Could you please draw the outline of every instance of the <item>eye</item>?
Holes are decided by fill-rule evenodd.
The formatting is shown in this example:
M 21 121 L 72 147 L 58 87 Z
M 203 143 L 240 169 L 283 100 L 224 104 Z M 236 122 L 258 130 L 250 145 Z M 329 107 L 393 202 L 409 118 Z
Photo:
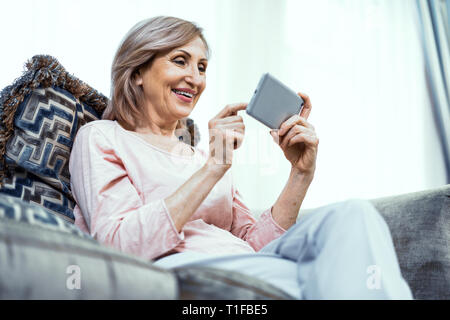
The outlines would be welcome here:
M 199 67 L 199 71 L 203 73 L 204 72 L 206 72 L 206 66 L 204 64 L 200 64 Z
M 185 59 L 183 57 L 179 57 L 177 58 L 176 58 L 172 61 L 175 63 L 179 65 L 184 66 L 185 64 Z

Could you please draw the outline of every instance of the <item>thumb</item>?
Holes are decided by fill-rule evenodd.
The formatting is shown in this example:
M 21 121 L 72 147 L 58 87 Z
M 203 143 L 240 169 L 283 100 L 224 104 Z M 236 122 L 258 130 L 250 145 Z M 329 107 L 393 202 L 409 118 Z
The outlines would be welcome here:
M 274 142 L 278 144 L 279 140 L 279 137 L 277 132 L 275 131 L 277 130 L 270 130 L 270 133 L 274 141 Z

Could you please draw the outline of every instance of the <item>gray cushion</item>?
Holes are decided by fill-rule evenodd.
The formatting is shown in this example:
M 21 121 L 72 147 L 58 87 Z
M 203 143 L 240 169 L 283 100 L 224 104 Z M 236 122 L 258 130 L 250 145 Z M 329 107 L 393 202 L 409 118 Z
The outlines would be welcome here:
M 80 231 L 76 226 L 34 204 L 28 204 L 17 198 L 0 195 L 0 299 L 175 299 L 178 294 L 178 282 L 173 273 L 153 266 L 148 262 L 99 245 L 94 239 Z M 76 277 L 79 273 L 80 289 L 76 288 Z
M 450 184 L 446 186 L 432 190 L 371 200 L 386 220 L 391 232 L 403 276 L 410 286 L 415 299 L 450 299 Z
M 226 300 L 230 299 L 243 300 L 287 300 L 294 299 L 290 295 L 268 283 L 252 277 L 236 272 L 231 271 L 205 267 L 186 267 L 174 269 L 180 285 L 180 299 L 194 300 Z
M 174 275 L 170 272 L 155 267 L 144 261 L 101 246 L 97 242 L 72 234 L 64 233 L 14 220 L 0 218 L 0 299 L 173 299 L 177 297 L 178 291 L 178 284 Z M 73 289 L 75 272 L 71 266 L 78 266 L 80 273 L 80 289 Z M 72 286 L 67 287 L 68 280 Z

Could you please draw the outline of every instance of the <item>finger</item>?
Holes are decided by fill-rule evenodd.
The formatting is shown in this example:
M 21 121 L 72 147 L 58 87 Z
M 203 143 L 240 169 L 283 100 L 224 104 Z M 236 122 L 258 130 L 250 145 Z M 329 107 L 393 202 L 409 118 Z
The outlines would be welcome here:
M 296 135 L 303 133 L 309 135 L 315 135 L 315 133 L 309 128 L 299 125 L 295 125 L 283 136 L 281 142 L 280 140 L 280 145 L 283 149 L 287 147 L 289 140 Z
M 218 119 L 216 123 L 226 124 L 227 123 L 236 123 L 240 122 L 243 123 L 243 119 L 242 116 L 237 115 L 235 116 L 229 116 L 224 118 Z
M 238 148 L 242 142 L 243 138 L 245 134 L 245 129 L 236 129 L 234 130 L 221 130 L 217 135 L 213 136 L 210 140 L 210 147 L 213 143 L 214 149 L 219 148 L 217 149 L 226 148 L 223 152 L 228 153 L 232 150 Z
M 304 134 L 312 136 L 315 136 L 315 132 L 308 128 L 303 126 L 297 125 L 287 132 L 289 133 L 286 134 L 281 138 L 280 145 L 283 149 L 287 147 L 288 147 L 288 143 L 292 137 L 293 137 L 299 134 Z
M 294 126 L 299 124 L 311 129 L 311 130 L 315 130 L 313 126 L 308 122 L 307 123 L 306 119 L 298 115 L 293 115 L 292 117 L 287 120 L 282 124 L 278 133 L 281 136 L 285 135 L 287 131 L 288 131 Z
M 279 136 L 283 136 L 289 129 L 297 123 L 299 119 L 299 114 L 298 116 L 297 114 L 292 116 L 282 123 L 279 130 L 278 129 L 278 134 Z
M 308 119 L 309 116 L 312 109 L 312 105 L 309 96 L 303 93 L 300 92 L 296 93 L 303 99 L 304 103 L 300 116 L 306 118 L 304 119 Z
M 224 131 L 231 130 L 244 131 L 245 129 L 245 125 L 242 123 L 227 123 L 229 124 L 224 124 L 217 127 L 215 128 L 222 130 L 226 130 Z
M 279 144 L 279 138 L 277 132 L 274 130 L 270 130 L 270 135 L 271 135 L 273 139 L 276 144 Z
M 319 140 L 317 137 L 318 136 L 311 136 L 304 133 L 302 133 L 295 136 L 290 139 L 287 146 L 289 147 L 295 144 L 302 143 L 302 142 L 309 146 L 316 147 L 318 146 Z
M 239 134 L 239 132 L 236 136 L 235 134 L 234 149 L 235 149 L 239 148 L 242 144 L 245 136 L 244 134 Z
M 239 123 L 243 124 L 243 120 L 242 116 L 237 115 L 235 116 L 228 116 L 224 118 L 212 118 L 208 123 L 208 125 L 209 129 L 218 128 L 224 124 L 233 123 Z
M 237 131 L 231 131 L 231 130 L 226 133 L 226 144 L 227 148 L 231 148 L 236 149 L 242 144 L 244 137 L 245 136 L 243 132 Z
M 222 143 L 222 141 L 226 141 L 226 139 L 228 139 L 233 136 L 234 132 L 240 133 L 241 134 L 245 134 L 245 127 L 243 124 L 239 125 L 233 124 L 229 124 L 218 128 L 209 129 L 209 131 L 210 141 L 214 141 L 213 142 L 217 140 L 217 143 Z
M 296 114 L 292 116 L 284 122 L 282 124 L 280 127 L 278 134 L 281 136 L 285 135 L 287 131 L 288 131 L 294 126 L 298 124 L 300 124 L 304 126 L 309 128 L 314 129 L 314 128 L 311 124 L 306 121 L 306 119 Z
M 215 118 L 223 118 L 232 115 L 237 115 L 237 113 L 238 111 L 246 109 L 248 103 L 235 103 L 237 104 L 232 104 L 228 105 L 217 114 Z
M 301 116 L 298 119 L 297 124 L 302 125 L 314 131 L 315 131 L 315 129 L 313 125 L 307 121 L 307 119 Z
M 245 135 L 245 131 L 243 130 L 235 130 L 227 133 L 226 138 L 226 143 L 229 144 L 233 145 L 234 143 L 234 149 L 236 149 L 237 145 L 238 142 L 242 143 L 242 141 Z

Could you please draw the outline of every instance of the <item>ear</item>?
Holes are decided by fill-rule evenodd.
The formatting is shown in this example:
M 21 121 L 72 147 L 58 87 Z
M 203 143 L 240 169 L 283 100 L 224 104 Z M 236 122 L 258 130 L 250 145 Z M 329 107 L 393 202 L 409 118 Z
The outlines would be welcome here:
M 137 70 L 134 74 L 134 83 L 139 86 L 143 84 L 143 81 L 140 70 Z

